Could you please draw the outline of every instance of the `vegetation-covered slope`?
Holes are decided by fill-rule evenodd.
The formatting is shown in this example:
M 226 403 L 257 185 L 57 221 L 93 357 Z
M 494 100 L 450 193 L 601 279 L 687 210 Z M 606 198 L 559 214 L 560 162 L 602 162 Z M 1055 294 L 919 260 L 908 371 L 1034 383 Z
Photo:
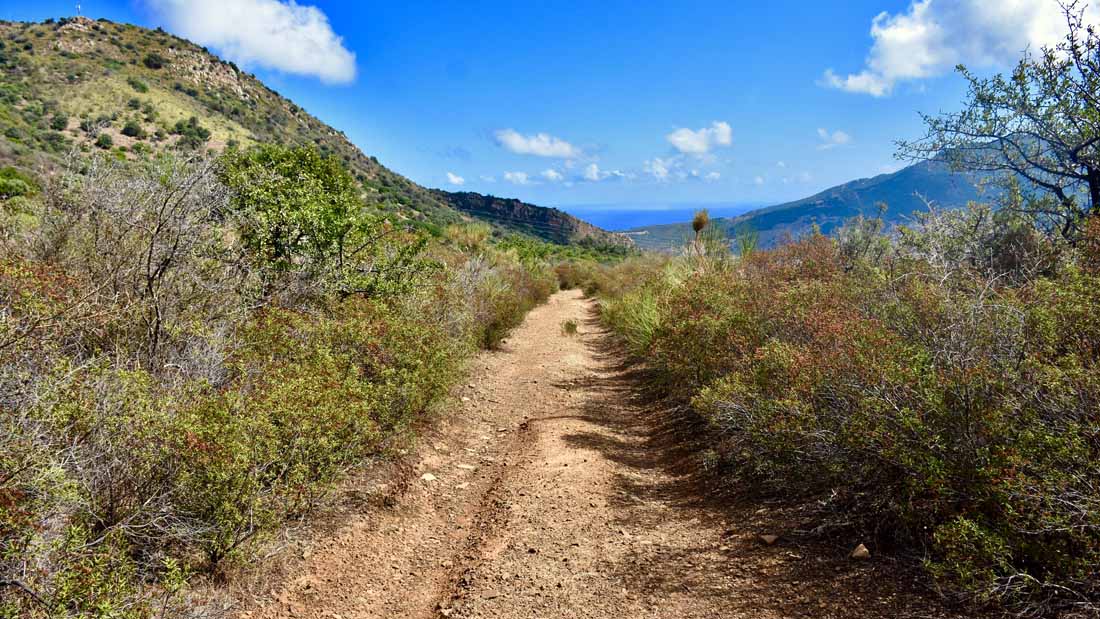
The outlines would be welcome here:
M 334 130 L 231 63 L 225 62 L 190 42 L 159 30 L 153 31 L 130 25 L 78 18 L 40 24 L 0 23 L 0 129 L 7 138 L 0 151 L 2 159 L 40 170 L 75 146 L 85 149 L 101 147 L 131 158 L 146 152 L 175 148 L 223 150 L 227 145 L 247 146 L 258 143 L 316 146 L 322 153 L 337 155 L 363 184 L 370 202 L 382 209 L 398 211 L 412 218 L 444 225 L 461 219 L 435 195 L 386 168 L 354 146 L 341 131 Z
M 591 246 L 631 247 L 635 244 L 628 236 L 606 231 L 557 209 L 536 206 L 514 199 L 508 199 L 468 192 L 449 193 L 437 192 L 441 198 L 455 208 L 470 215 L 508 228 L 526 232 L 536 237 L 560 244 L 576 243 Z
M 365 200 L 375 208 L 438 232 L 444 226 L 473 218 L 488 221 L 501 231 L 525 233 L 563 245 L 586 238 L 590 243 L 622 245 L 624 240 L 561 212 L 510 201 L 507 216 L 500 215 L 497 198 L 429 190 L 391 171 L 349 141 L 345 134 L 327 125 L 230 62 L 225 62 L 197 45 L 162 31 L 76 17 L 38 24 L 0 22 L 0 135 L 0 163 L 13 164 L 42 175 L 74 148 L 86 151 L 100 149 L 131 159 L 166 150 L 223 150 L 229 146 L 248 147 L 255 144 L 312 145 L 322 153 L 337 156 L 362 184 Z M 479 202 L 488 208 L 469 208 Z
M 894 224 L 909 220 L 913 213 L 926 210 L 925 200 L 938 207 L 959 208 L 980 197 L 979 179 L 976 175 L 952 172 L 946 164 L 938 161 L 916 163 L 896 172 L 849 182 L 800 200 L 755 210 L 737 217 L 713 219 L 712 225 L 732 238 L 742 231 L 755 231 L 762 246 L 773 246 L 788 236 L 797 237 L 817 225 L 823 233 L 829 234 L 846 220 L 857 215 L 878 216 L 878 204 L 887 205 L 883 217 L 887 224 Z M 690 222 L 641 227 L 628 233 L 641 248 L 663 252 L 682 246 L 692 233 Z

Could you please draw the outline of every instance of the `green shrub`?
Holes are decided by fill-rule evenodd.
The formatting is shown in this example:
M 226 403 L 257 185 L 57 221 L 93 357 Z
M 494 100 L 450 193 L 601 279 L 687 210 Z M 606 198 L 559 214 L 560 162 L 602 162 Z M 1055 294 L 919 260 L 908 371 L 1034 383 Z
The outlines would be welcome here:
M 165 58 L 155 53 L 149 53 L 142 59 L 143 65 L 150 69 L 155 70 L 161 69 L 169 62 Z
M 12 198 L 32 195 L 38 192 L 38 187 L 34 180 L 11 166 L 0 168 L 0 200 L 6 200 Z
M 109 149 L 113 147 L 114 141 L 111 135 L 106 133 L 100 133 L 96 139 L 95 144 L 98 148 L 105 149 Z
M 646 358 L 670 393 L 689 401 L 711 426 L 714 450 L 727 473 L 761 492 L 802 498 L 822 507 L 817 516 L 824 524 L 875 533 L 883 546 L 925 549 L 927 570 L 946 586 L 966 592 L 976 600 L 1041 611 L 1100 603 L 1100 280 L 1095 272 L 1071 263 L 1037 277 L 1035 264 L 1049 264 L 1059 250 L 1039 245 L 1026 253 L 1041 263 L 1002 258 L 1017 250 L 1001 233 L 986 236 L 985 247 L 929 260 L 912 238 L 901 239 L 902 253 L 880 250 L 873 226 L 836 242 L 817 235 L 772 251 L 754 251 L 728 268 L 698 268 L 693 256 L 645 276 L 626 275 L 633 267 L 606 269 L 593 287 L 601 296 L 603 320 Z M 974 226 L 943 226 L 941 220 L 917 233 L 948 235 L 927 245 L 936 252 L 953 245 L 946 238 L 973 233 Z
M 479 343 L 492 344 L 556 287 L 554 274 L 543 262 L 527 262 L 489 242 L 474 252 L 427 240 L 363 214 L 357 187 L 335 161 L 303 153 L 246 162 L 240 179 L 271 185 L 243 196 L 271 201 L 230 203 L 230 191 L 209 162 L 161 156 L 138 162 L 113 162 L 108 155 L 92 156 L 55 180 L 34 206 L 34 227 L 0 249 L 0 386 L 4 411 L 0 422 L 0 581 L 20 581 L 42 598 L 0 595 L 0 617 L 97 616 L 142 619 L 185 613 L 188 574 L 224 574 L 252 561 L 283 527 L 324 506 L 348 470 L 391 454 L 439 407 Z M 287 217 L 315 233 L 334 233 L 325 244 L 300 246 L 288 265 L 264 264 L 266 255 L 244 240 L 263 229 L 259 214 Z M 375 295 L 339 287 L 364 273 L 339 271 L 339 240 L 382 243 L 344 265 L 379 277 Z M 32 181 L 12 169 L 3 169 L 0 181 Z M 255 162 L 278 163 L 273 178 L 260 174 Z
M 141 93 L 147 93 L 149 89 L 147 84 L 141 80 L 135 77 L 131 76 L 127 78 L 127 82 L 136 92 Z
M 122 134 L 126 136 L 138 139 L 144 139 L 147 135 L 143 126 L 138 121 L 130 120 L 132 121 L 127 121 L 121 131 Z
M 211 135 L 210 131 L 200 125 L 197 117 L 192 116 L 186 121 L 181 120 L 177 122 L 172 131 L 173 134 L 180 136 L 177 145 L 182 148 L 190 150 L 198 149 L 210 139 Z

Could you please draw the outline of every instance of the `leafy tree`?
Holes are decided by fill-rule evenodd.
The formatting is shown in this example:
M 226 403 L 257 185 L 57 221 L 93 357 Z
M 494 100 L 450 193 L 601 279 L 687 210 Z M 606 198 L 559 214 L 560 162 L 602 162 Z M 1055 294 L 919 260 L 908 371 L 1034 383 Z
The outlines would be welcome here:
M 1009 179 L 1022 179 L 1036 190 L 1020 208 L 1044 220 L 1071 241 L 1077 239 L 1089 214 L 1100 214 L 1100 35 L 1094 27 L 1084 25 L 1081 5 L 1075 0 L 1063 5 L 1069 31 L 1064 40 L 1036 55 L 1027 53 L 1009 76 L 1000 75 L 987 79 L 978 78 L 961 65 L 957 69 L 969 83 L 969 98 L 961 112 L 924 117 L 928 130 L 926 137 L 913 142 L 899 142 L 899 157 L 918 160 L 944 158 L 959 170 L 995 173 Z
M 51 120 L 50 124 L 50 128 L 56 131 L 62 131 L 66 129 L 68 125 L 69 117 L 63 114 L 56 114 Z
M 233 191 L 232 207 L 240 217 L 244 243 L 259 263 L 276 274 L 293 271 L 312 275 L 335 286 L 338 293 L 344 296 L 355 294 L 372 295 L 398 292 L 411 286 L 418 274 L 432 265 L 417 259 L 427 240 L 418 237 L 387 245 L 385 239 L 402 234 L 395 227 L 368 214 L 360 198 L 358 185 L 338 159 L 321 155 L 314 147 L 292 148 L 268 145 L 245 152 L 231 150 L 222 156 L 221 178 Z

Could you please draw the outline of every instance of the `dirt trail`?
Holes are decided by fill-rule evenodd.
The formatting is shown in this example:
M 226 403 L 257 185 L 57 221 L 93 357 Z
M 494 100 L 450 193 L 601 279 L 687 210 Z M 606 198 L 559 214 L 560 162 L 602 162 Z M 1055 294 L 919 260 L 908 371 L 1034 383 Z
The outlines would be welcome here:
M 293 576 L 268 600 L 240 616 L 247 619 L 304 618 L 561 617 L 938 617 L 945 613 L 906 583 L 895 564 L 878 557 L 859 562 L 848 559 L 844 548 L 781 541 L 772 547 L 759 542 L 760 533 L 784 534 L 790 515 L 766 505 L 726 505 L 701 494 L 682 463 L 682 453 L 661 412 L 637 396 L 637 385 L 589 314 L 590 303 L 571 290 L 558 294 L 531 314 L 500 351 L 484 353 L 477 359 L 470 383 L 460 390 L 461 408 L 422 441 L 411 488 L 399 496 L 393 508 L 369 511 L 353 518 L 294 566 Z M 577 336 L 564 336 L 560 325 L 569 318 L 581 325 Z

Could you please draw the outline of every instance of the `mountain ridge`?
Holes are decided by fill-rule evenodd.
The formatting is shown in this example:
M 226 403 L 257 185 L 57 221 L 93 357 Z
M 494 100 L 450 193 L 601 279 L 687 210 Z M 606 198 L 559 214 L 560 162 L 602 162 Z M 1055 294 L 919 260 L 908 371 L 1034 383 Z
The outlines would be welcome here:
M 952 171 L 946 162 L 935 160 L 915 163 L 897 171 L 858 179 L 828 188 L 805 198 L 753 210 L 735 217 L 712 219 L 712 225 L 731 237 L 749 229 L 758 235 L 762 247 L 775 246 L 788 236 L 796 237 L 817 226 L 824 234 L 829 234 L 851 217 L 860 215 L 877 216 L 879 203 L 886 205 L 883 217 L 888 224 L 898 224 L 927 207 L 926 202 L 945 208 L 958 208 L 982 196 L 981 178 L 976 175 Z M 640 227 L 625 231 L 640 248 L 657 251 L 675 251 L 691 234 L 690 222 Z

